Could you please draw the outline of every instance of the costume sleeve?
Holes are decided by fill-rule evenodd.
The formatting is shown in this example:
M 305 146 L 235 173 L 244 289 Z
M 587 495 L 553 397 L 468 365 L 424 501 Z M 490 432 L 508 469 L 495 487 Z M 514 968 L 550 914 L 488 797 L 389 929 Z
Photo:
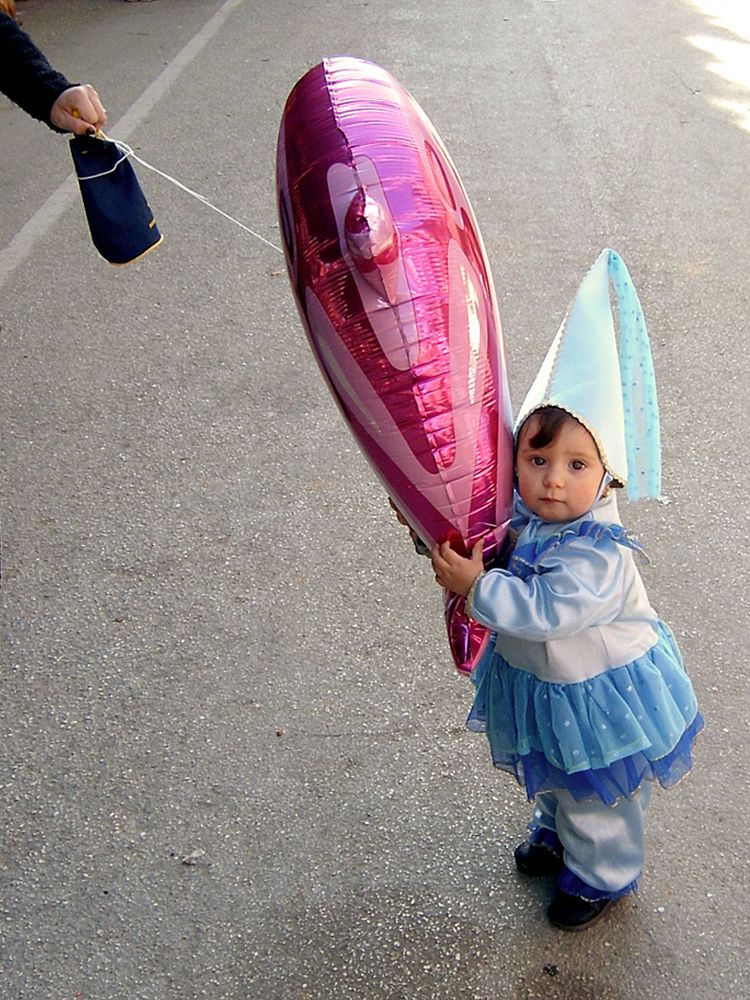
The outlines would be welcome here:
M 607 539 L 575 538 L 561 545 L 539 565 L 538 571 L 524 580 L 505 570 L 492 569 L 478 579 L 467 607 L 470 616 L 493 631 L 532 641 L 546 641 L 572 635 L 588 627 L 612 622 L 621 611 L 623 599 L 623 559 L 628 557 L 617 544 Z
M 61 74 L 53 69 L 43 54 L 10 16 L 0 12 L 0 91 L 30 115 L 44 122 L 56 131 L 49 121 L 49 113 L 59 94 L 70 87 L 71 83 Z

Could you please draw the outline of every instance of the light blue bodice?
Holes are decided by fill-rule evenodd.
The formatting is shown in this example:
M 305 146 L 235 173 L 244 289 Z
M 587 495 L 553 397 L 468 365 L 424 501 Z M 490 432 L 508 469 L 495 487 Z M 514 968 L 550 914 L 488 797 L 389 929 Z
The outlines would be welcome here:
M 557 525 L 539 520 L 519 503 L 514 523 L 520 531 L 508 570 L 490 570 L 477 582 L 470 604 L 470 614 L 495 632 L 494 643 L 471 676 L 477 690 L 467 725 L 473 730 L 487 730 L 495 764 L 515 773 L 532 798 L 540 789 L 566 787 L 579 798 L 595 794 L 607 801 L 632 794 L 646 777 L 670 783 L 688 769 L 691 743 L 702 724 L 694 694 L 673 636 L 651 607 L 632 555 L 641 548 L 620 524 L 613 497 L 600 500 L 589 514 L 575 521 Z

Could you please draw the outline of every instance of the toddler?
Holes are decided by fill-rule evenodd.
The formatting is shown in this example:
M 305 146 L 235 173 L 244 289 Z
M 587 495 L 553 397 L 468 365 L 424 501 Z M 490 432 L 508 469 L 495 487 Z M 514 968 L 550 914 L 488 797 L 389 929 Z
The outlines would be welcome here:
M 621 527 L 615 497 L 616 488 L 627 488 L 629 498 L 658 495 L 660 487 L 659 427 L 650 351 L 640 306 L 623 261 L 612 251 L 604 251 L 586 277 L 521 410 L 516 432 L 517 501 L 512 527 L 518 534 L 507 568 L 483 569 L 480 540 L 466 559 L 444 543 L 431 551 L 437 583 L 466 597 L 469 615 L 493 631 L 493 641 L 471 677 L 477 690 L 467 726 L 487 733 L 494 765 L 513 774 L 535 804 L 528 839 L 515 850 L 515 862 L 524 875 L 556 875 L 556 891 L 547 913 L 554 926 L 578 931 L 596 922 L 614 901 L 635 890 L 643 865 L 643 819 L 654 780 L 671 787 L 690 769 L 692 745 L 703 724 L 674 636 L 651 607 L 633 557 L 642 547 Z M 619 302 L 620 346 L 618 354 L 609 294 L 611 279 Z

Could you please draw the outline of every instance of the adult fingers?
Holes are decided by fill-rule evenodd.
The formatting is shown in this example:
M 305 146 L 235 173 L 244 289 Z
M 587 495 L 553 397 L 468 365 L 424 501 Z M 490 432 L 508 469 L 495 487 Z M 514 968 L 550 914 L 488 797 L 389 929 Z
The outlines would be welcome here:
M 69 109 L 73 115 L 98 128 L 106 124 L 107 119 L 105 110 L 97 92 L 91 85 L 86 84 L 72 89 L 70 96 L 71 107 Z
M 59 95 L 52 107 L 50 114 L 50 120 L 58 128 L 78 134 L 95 132 L 106 123 L 106 112 L 102 105 L 97 93 L 91 85 L 82 85 L 70 88 Z

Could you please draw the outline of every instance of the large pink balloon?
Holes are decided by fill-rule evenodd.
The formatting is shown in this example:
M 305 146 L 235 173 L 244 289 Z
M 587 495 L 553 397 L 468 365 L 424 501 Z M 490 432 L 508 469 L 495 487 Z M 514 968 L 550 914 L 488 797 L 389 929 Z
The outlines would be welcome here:
M 501 330 L 490 272 L 469 201 L 439 137 L 418 105 L 391 75 L 371 63 L 344 57 L 328 59 L 311 69 L 293 88 L 283 113 L 278 144 L 277 176 L 280 217 L 290 279 L 313 351 L 344 416 L 388 492 L 418 534 L 430 544 L 446 540 L 464 554 L 484 535 L 486 564 L 496 555 L 505 535 L 512 500 L 512 456 L 511 415 Z M 463 599 L 447 594 L 446 613 L 450 643 L 456 666 L 468 673 L 488 640 L 484 628 L 466 618 Z

